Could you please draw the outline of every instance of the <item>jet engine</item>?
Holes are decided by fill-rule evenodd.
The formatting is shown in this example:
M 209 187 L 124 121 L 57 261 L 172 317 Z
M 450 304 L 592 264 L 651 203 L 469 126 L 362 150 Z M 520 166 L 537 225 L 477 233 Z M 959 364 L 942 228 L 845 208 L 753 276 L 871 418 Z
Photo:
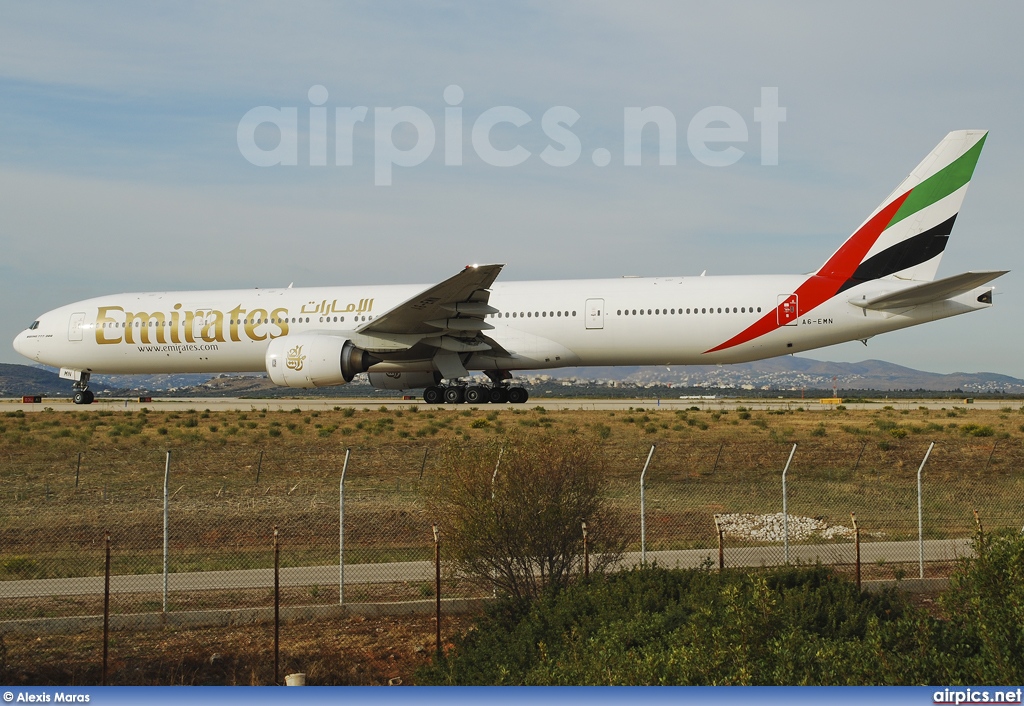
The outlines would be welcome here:
M 436 372 L 389 372 L 385 373 L 369 373 L 369 382 L 376 389 L 398 390 L 421 389 L 439 384 L 442 378 L 440 373 Z
M 307 388 L 340 385 L 351 381 L 356 374 L 366 371 L 381 360 L 357 347 L 346 338 L 320 334 L 297 334 L 277 338 L 271 341 L 267 349 L 265 362 L 270 379 L 277 385 L 298 388 Z

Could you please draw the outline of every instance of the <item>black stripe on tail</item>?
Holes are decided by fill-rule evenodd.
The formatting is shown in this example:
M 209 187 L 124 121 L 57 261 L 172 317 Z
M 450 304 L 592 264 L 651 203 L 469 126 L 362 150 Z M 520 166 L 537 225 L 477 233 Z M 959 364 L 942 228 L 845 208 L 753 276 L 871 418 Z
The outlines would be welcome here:
M 839 289 L 837 294 L 862 283 L 890 275 L 926 262 L 939 255 L 943 252 L 954 224 L 957 213 L 947 220 L 917 235 L 902 241 L 874 255 L 861 263 L 853 274 Z

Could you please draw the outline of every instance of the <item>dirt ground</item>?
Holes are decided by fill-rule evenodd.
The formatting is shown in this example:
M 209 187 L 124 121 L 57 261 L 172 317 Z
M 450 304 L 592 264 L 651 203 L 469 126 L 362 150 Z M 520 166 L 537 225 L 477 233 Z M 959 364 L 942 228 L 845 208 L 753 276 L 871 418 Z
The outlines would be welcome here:
M 281 625 L 279 675 L 282 683 L 286 674 L 305 672 L 308 685 L 412 685 L 416 668 L 430 661 L 435 652 L 435 623 L 432 617 L 419 616 L 368 618 L 357 616 L 343 619 Z M 108 685 L 269 685 L 274 683 L 273 624 L 262 624 L 242 627 L 111 633 L 108 660 Z M 32 636 L 7 634 L 0 640 L 0 682 L 12 686 L 90 686 L 102 683 L 102 634 Z M 442 618 L 442 646 L 449 650 L 451 638 L 469 627 L 473 616 L 449 616 Z

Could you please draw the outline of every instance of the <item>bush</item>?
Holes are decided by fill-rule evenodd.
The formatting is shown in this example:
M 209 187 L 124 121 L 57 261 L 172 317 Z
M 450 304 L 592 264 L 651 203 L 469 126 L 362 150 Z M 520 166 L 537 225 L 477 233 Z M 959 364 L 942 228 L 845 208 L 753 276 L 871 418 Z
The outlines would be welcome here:
M 505 601 L 492 606 L 440 661 L 418 672 L 421 684 L 838 684 L 1011 684 L 1024 682 L 1024 536 L 1008 533 L 976 539 L 975 558 L 962 560 L 939 602 L 949 620 L 939 620 L 909 605 L 899 593 L 859 593 L 852 583 L 821 567 L 799 567 L 766 572 L 640 569 L 603 576 L 556 591 L 549 591 L 536 601 Z
M 448 684 L 834 684 L 857 683 L 890 683 L 916 656 L 902 657 L 908 641 L 918 634 L 920 614 L 906 607 L 895 594 L 869 595 L 820 567 L 783 570 L 760 574 L 660 569 L 655 567 L 618 573 L 548 594 L 537 602 L 506 602 L 494 607 L 440 662 L 420 672 L 421 683 Z M 891 664 L 882 666 L 874 656 L 877 649 L 892 653 Z M 926 680 L 921 669 L 913 669 L 908 678 Z
M 940 601 L 949 618 L 952 631 L 957 635 L 956 644 L 964 673 L 962 681 L 977 683 L 1024 683 L 1024 537 L 1017 533 L 1006 532 L 992 536 L 977 536 L 975 542 L 975 556 L 961 561 Z
M 600 445 L 583 435 L 511 434 L 488 445 L 471 447 L 452 441 L 441 449 L 437 483 L 428 491 L 428 509 L 440 528 L 446 561 L 456 573 L 487 589 L 519 599 L 538 596 L 547 587 L 568 585 L 582 571 L 583 553 L 582 520 L 587 520 L 592 569 L 599 571 L 618 560 L 625 546 L 624 533 L 615 515 L 608 510 L 604 464 Z

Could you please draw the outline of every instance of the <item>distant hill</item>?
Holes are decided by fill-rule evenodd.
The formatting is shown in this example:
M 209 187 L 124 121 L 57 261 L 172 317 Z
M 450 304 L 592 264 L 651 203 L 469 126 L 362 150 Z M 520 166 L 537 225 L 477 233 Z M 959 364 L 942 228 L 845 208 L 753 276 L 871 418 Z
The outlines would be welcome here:
M 21 365 L 9 364 L 0 364 L 0 397 L 20 397 L 24 395 L 41 395 L 46 396 L 57 395 L 68 396 L 70 388 L 70 382 L 61 380 L 56 373 L 44 369 Z
M 583 379 L 609 379 L 638 384 L 669 384 L 675 386 L 716 387 L 771 390 L 828 389 L 833 386 L 833 376 L 840 390 L 910 390 L 1023 393 L 1024 380 L 1001 374 L 988 372 L 939 374 L 914 369 L 878 360 L 870 360 L 853 363 L 821 361 L 793 356 L 785 356 L 744 364 L 658 367 L 577 368 L 558 371 L 553 377 L 577 377 Z
M 641 387 L 657 386 L 747 390 L 829 390 L 835 376 L 837 387 L 843 391 L 961 391 L 974 394 L 989 392 L 1024 394 L 1024 380 L 996 373 L 963 373 L 941 374 L 917 370 L 878 360 L 870 360 L 853 363 L 830 362 L 792 356 L 786 356 L 757 362 L 730 365 L 573 368 L 522 373 L 521 377 L 537 384 L 559 380 L 563 386 L 612 385 L 620 384 Z M 366 395 L 370 392 L 365 375 L 360 375 L 349 385 L 308 392 L 275 387 L 264 374 L 232 375 L 180 374 L 176 375 L 133 375 L 95 376 L 90 387 L 99 394 L 118 396 L 152 395 L 185 397 L 214 396 L 273 397 L 303 394 L 338 396 Z M 0 397 L 19 397 L 23 395 L 70 396 L 71 384 L 45 368 L 0 363 Z

